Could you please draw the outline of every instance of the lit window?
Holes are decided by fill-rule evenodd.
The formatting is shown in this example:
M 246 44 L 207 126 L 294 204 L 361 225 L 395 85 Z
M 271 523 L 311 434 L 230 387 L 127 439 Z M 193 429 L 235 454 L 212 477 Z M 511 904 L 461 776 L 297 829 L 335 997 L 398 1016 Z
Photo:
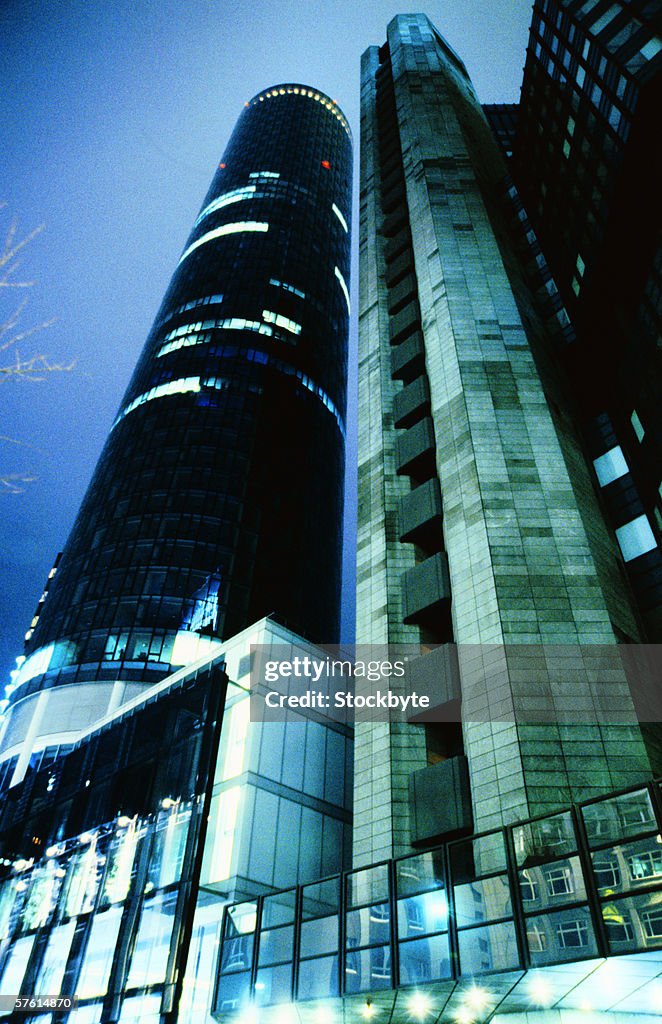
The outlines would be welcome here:
M 251 232 L 267 232 L 269 228 L 268 223 L 262 222 L 248 221 L 246 222 L 237 222 L 224 225 L 209 232 L 202 236 L 190 245 L 184 252 L 179 261 L 180 264 L 197 248 L 215 239 L 229 234 Z
M 633 409 L 630 419 L 633 429 L 640 443 L 645 435 L 645 431 L 637 412 Z
M 648 519 L 646 515 L 641 515 L 630 522 L 616 529 L 616 535 L 624 560 L 629 561 L 634 559 L 656 547 L 656 541 Z
M 340 222 L 345 232 L 348 232 L 348 226 L 347 222 L 345 218 L 335 203 L 332 204 L 332 209 L 335 214 Z
M 284 316 L 265 309 L 262 313 L 263 318 L 267 323 L 271 323 L 296 335 L 300 334 L 302 330 L 301 325 Z
M 304 292 L 292 285 L 275 279 L 270 279 L 269 284 L 283 289 L 302 298 L 306 297 Z
M 260 171 L 256 172 L 249 173 L 249 178 L 253 179 L 258 178 L 270 178 L 275 179 L 280 178 L 280 173 L 276 172 L 264 171 Z
M 593 461 L 593 463 L 599 484 L 603 487 L 628 473 L 629 469 L 620 446 L 615 446 L 604 454 Z
M 175 394 L 180 394 L 200 391 L 200 377 L 189 377 L 170 381 L 154 387 L 138 396 L 131 402 L 122 411 L 113 425 L 113 429 L 119 421 L 139 406 L 149 401 Z
M 581 277 L 584 275 L 585 268 L 585 264 L 580 254 L 578 254 L 576 261 L 576 271 L 578 276 Z
M 652 850 L 642 852 L 627 858 L 628 870 L 633 881 L 662 876 L 662 850 Z
M 560 924 L 557 928 L 557 933 L 559 944 L 562 948 L 576 948 L 588 945 L 588 928 L 586 923 L 582 920 L 577 920 L 573 921 L 566 921 Z
M 250 185 L 227 192 L 218 197 L 200 212 L 195 222 L 194 228 L 204 219 L 212 213 L 226 206 L 252 197 L 256 191 L 255 185 Z
M 338 280 L 340 285 L 347 304 L 348 311 L 351 315 L 350 301 L 349 292 L 346 283 L 342 274 L 337 265 L 334 269 L 335 275 Z
M 641 47 L 640 51 L 643 57 L 647 60 L 653 59 L 662 49 L 662 41 L 658 37 L 654 37 L 645 44 L 645 45 Z
M 218 805 L 217 825 L 210 869 L 210 881 L 221 881 L 229 877 L 231 868 L 235 829 L 239 810 L 241 790 L 239 786 L 234 786 L 220 794 Z

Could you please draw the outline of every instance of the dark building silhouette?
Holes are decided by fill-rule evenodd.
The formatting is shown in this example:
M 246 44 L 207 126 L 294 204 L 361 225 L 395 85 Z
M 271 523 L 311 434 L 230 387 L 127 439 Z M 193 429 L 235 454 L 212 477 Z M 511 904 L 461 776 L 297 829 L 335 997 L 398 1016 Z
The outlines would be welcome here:
M 24 750 L 46 733 L 51 747 L 173 669 L 200 657 L 213 639 L 227 638 L 268 613 L 313 641 L 338 640 L 349 290 L 349 229 L 351 198 L 351 136 L 345 117 L 330 98 L 305 86 L 287 84 L 268 89 L 246 104 L 188 239 L 119 411 L 40 613 L 29 634 L 25 659 L 12 684 L 3 749 Z
M 593 462 L 607 519 L 615 533 L 648 639 L 658 642 L 662 623 L 662 558 L 659 547 L 662 512 L 660 489 L 660 407 L 662 399 L 657 348 L 662 330 L 662 147 L 659 124 L 662 101 L 662 12 L 659 3 L 535 0 L 511 169 L 520 197 L 574 329 L 574 339 L 555 353 L 564 374 L 565 391 Z

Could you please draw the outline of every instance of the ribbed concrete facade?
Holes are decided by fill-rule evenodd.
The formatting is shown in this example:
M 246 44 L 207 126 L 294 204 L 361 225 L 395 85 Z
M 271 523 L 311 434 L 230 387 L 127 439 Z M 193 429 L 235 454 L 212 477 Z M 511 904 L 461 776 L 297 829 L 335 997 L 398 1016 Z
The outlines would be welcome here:
M 568 645 L 615 643 L 614 624 L 638 636 L 626 589 L 619 583 L 615 545 L 609 539 L 582 460 L 561 412 L 550 400 L 555 382 L 543 378 L 534 354 L 544 341 L 515 275 L 509 275 L 495 194 L 506 170 L 464 67 L 423 15 L 404 15 L 390 22 L 387 45 L 365 52 L 362 67 L 359 389 L 360 395 L 358 583 L 358 642 L 453 641 L 460 645 Z M 474 826 L 478 831 L 641 780 L 649 767 L 638 727 L 594 725 L 589 666 L 562 680 L 551 655 L 542 671 L 547 694 L 555 707 L 578 700 L 587 725 L 532 725 L 489 721 L 494 705 L 517 712 L 530 694 L 498 648 L 487 647 L 479 657 L 494 659 L 487 675 L 499 683 L 464 695 L 463 735 L 471 782 Z M 427 762 L 423 730 L 414 726 L 360 725 L 356 736 L 355 862 L 360 864 L 407 851 L 410 839 L 407 803 L 408 776 Z M 402 542 L 406 494 L 439 485 L 443 516 L 428 515 L 427 530 L 412 531 L 413 542 Z M 451 592 L 430 593 L 427 611 L 410 591 L 432 561 L 447 566 Z M 628 705 L 625 683 L 615 679 L 611 695 Z

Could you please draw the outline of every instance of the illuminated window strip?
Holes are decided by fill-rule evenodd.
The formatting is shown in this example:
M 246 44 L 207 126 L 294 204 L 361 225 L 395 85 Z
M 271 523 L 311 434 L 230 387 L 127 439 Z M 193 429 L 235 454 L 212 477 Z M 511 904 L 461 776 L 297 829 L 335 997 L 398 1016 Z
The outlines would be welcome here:
M 222 354 L 226 357 L 236 357 L 243 358 L 249 361 L 267 365 L 289 376 L 296 377 L 303 387 L 320 399 L 325 407 L 335 418 L 341 432 L 345 437 L 345 427 L 343 419 L 338 409 L 327 393 L 306 374 L 287 363 L 263 351 L 238 348 L 227 346 Z M 139 396 L 118 418 L 117 422 L 134 407 L 142 401 L 161 396 L 147 392 L 150 398 Z M 219 388 L 216 378 L 209 378 L 204 381 L 205 386 Z M 182 344 L 203 344 L 202 340 L 194 341 L 187 339 L 182 340 Z M 198 386 L 187 390 L 200 390 L 200 378 L 189 378 L 185 380 L 198 381 Z M 223 387 L 231 386 L 227 378 L 221 378 Z M 205 336 L 205 342 L 209 340 L 209 336 Z M 175 381 L 170 384 L 183 383 Z
M 264 222 L 244 221 L 224 225 L 209 232 L 202 236 L 190 245 L 184 252 L 179 261 L 179 265 L 197 248 L 217 238 L 230 234 L 248 232 L 267 232 L 269 228 L 269 224 Z
M 345 232 L 348 233 L 348 226 L 347 222 L 345 218 L 335 203 L 332 203 L 332 209 L 334 213 L 335 213 L 341 224 Z
M 350 301 L 348 289 L 343 276 L 341 272 L 337 266 L 335 266 L 334 271 L 335 275 L 339 282 L 344 296 L 347 304 L 348 312 L 351 315 Z
M 253 197 L 256 190 L 256 185 L 249 185 L 225 193 L 218 197 L 200 212 L 194 224 L 194 229 L 204 219 L 212 213 L 224 207 L 243 200 Z
M 261 171 L 256 172 L 252 172 L 249 174 L 249 178 L 269 178 L 276 179 L 280 178 L 280 172 Z
M 251 321 L 241 318 L 231 318 L 206 322 L 204 325 L 192 325 L 194 330 L 184 333 L 163 345 L 155 357 L 158 358 L 181 348 L 210 343 L 212 339 L 210 334 L 198 332 L 201 326 L 206 329 L 229 330 L 246 330 L 273 337 L 273 328 L 260 321 Z
M 192 392 L 199 392 L 201 387 L 201 377 L 189 377 L 176 379 L 154 387 L 139 395 L 123 409 L 113 424 L 112 429 L 126 416 L 143 403 L 175 394 L 182 394 Z
M 177 307 L 166 314 L 163 319 L 158 323 L 161 327 L 175 316 L 192 309 L 202 306 L 212 304 L 220 304 L 223 299 L 223 294 L 214 294 L 194 299 Z
M 301 325 L 282 315 L 278 314 L 266 309 L 262 310 L 262 316 L 265 321 L 290 332 L 296 335 L 300 335 L 302 329 Z
M 305 299 L 306 296 L 304 292 L 292 285 L 275 279 L 270 279 L 269 284 L 274 286 L 279 287 L 300 297 Z

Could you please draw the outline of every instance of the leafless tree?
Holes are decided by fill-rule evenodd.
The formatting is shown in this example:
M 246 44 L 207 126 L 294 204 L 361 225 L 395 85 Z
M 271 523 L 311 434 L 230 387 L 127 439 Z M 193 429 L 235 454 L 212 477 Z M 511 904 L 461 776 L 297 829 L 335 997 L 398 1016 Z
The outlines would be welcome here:
M 71 371 L 74 364 L 52 363 L 45 353 L 32 351 L 25 354 L 24 342 L 49 326 L 55 321 L 49 320 L 23 329 L 21 322 L 28 298 L 24 298 L 4 317 L 0 313 L 0 383 L 33 382 L 45 381 L 51 373 Z M 43 223 L 21 238 L 18 233 L 18 221 L 14 217 L 7 228 L 0 258 L 0 289 L 7 289 L 4 293 L 0 290 L 0 301 L 12 290 L 28 289 L 35 283 L 16 276 L 21 264 L 22 251 L 43 229 Z M 2 474 L 0 471 L 0 489 L 13 493 L 19 493 L 36 478 L 29 472 Z M 34 449 L 28 442 L 1 434 L 0 441 Z M 7 205 L 0 202 L 0 209 Z

